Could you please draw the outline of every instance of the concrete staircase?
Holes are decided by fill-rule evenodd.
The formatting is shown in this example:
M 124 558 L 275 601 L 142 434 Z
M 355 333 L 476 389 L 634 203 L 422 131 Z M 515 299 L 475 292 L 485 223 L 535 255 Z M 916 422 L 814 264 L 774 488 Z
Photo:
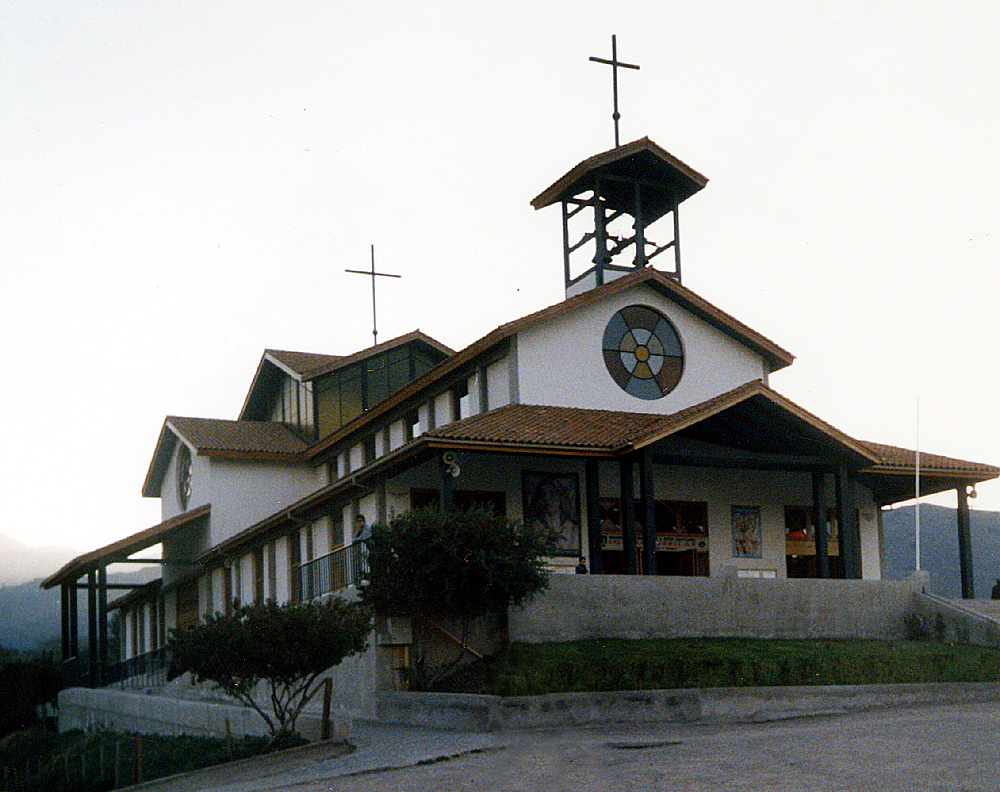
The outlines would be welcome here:
M 919 593 L 914 595 L 914 602 L 911 627 L 924 636 L 952 643 L 967 643 L 1000 648 L 1000 600 L 975 600 L 949 599 L 935 594 Z
M 958 607 L 976 614 L 1000 625 L 1000 600 L 986 599 L 977 599 L 975 600 L 950 600 Z

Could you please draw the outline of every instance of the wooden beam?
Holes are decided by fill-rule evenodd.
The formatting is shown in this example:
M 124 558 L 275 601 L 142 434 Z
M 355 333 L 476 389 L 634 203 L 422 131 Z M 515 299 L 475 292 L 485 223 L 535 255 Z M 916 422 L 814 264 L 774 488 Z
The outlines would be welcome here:
M 600 521 L 600 496 L 599 463 L 597 459 L 588 459 L 585 463 L 585 476 L 587 531 L 591 574 L 603 574 L 602 551 L 602 539 Z
M 962 591 L 962 599 L 975 599 L 975 592 L 973 570 L 973 563 L 969 506 L 966 486 L 963 482 L 957 489 L 958 500 L 957 521 Z
M 627 456 L 619 461 L 620 483 L 621 522 L 623 549 L 623 570 L 626 575 L 637 575 L 634 491 L 634 475 L 633 468 L 634 460 L 632 456 Z
M 812 472 L 812 520 L 814 528 L 814 535 L 817 565 L 817 576 L 823 579 L 830 578 L 828 538 L 827 531 L 826 480 L 826 474 L 822 472 Z
M 651 453 L 646 449 L 639 455 L 640 487 L 640 498 L 641 520 L 643 528 L 642 556 L 643 560 L 643 575 L 657 575 L 655 509 L 653 463 Z
M 770 470 L 811 472 L 818 471 L 830 472 L 834 469 L 833 462 L 810 455 L 770 454 L 761 455 L 744 452 L 736 452 L 732 455 L 721 456 L 703 455 L 690 455 L 671 453 L 654 452 L 651 459 L 658 464 L 697 468 Z

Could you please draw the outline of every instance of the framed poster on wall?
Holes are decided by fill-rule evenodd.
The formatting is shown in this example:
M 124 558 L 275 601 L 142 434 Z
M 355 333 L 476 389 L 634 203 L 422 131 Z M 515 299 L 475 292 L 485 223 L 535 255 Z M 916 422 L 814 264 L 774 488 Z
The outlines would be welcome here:
M 732 545 L 734 558 L 762 558 L 761 521 L 761 511 L 759 506 L 741 506 L 733 505 L 731 509 L 732 519 Z
M 579 505 L 579 482 L 576 474 L 523 471 L 522 478 L 524 523 L 543 533 L 547 538 L 552 554 L 579 557 L 581 550 L 581 525 Z

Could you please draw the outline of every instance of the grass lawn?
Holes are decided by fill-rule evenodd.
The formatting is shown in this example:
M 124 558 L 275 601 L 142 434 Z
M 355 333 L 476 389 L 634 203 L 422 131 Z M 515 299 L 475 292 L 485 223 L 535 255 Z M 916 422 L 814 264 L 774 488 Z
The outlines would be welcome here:
M 512 644 L 502 656 L 468 665 L 461 674 L 442 682 L 436 690 L 513 696 L 575 691 L 630 690 L 724 687 L 900 683 L 927 682 L 1000 682 L 1000 651 L 979 647 L 914 641 L 812 640 L 718 639 L 623 640 L 615 639 L 539 644 Z

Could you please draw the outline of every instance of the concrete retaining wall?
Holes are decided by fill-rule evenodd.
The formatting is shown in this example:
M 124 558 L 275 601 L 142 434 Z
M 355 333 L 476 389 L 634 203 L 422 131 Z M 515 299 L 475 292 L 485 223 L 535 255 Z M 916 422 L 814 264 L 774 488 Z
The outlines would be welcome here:
M 378 718 L 383 722 L 466 731 L 491 731 L 507 728 L 523 728 L 610 723 L 712 722 L 717 723 L 764 722 L 807 716 L 867 711 L 892 707 L 1000 700 L 1000 684 L 940 684 L 926 684 L 694 689 L 677 690 L 555 694 L 507 698 L 458 694 L 389 692 L 379 693 Z
M 950 643 L 971 644 L 989 647 L 1000 648 L 1000 624 L 976 610 L 974 604 L 959 600 L 952 600 L 936 595 L 920 593 L 914 596 L 909 625 L 912 636 L 926 638 Z
M 927 584 L 926 574 L 915 575 L 903 581 L 826 580 L 816 579 L 742 579 L 734 573 L 706 578 L 599 575 L 551 575 L 549 588 L 524 607 L 509 611 L 509 640 L 531 643 L 599 638 L 747 637 L 766 638 L 866 638 L 891 640 L 905 638 L 914 594 Z
M 251 708 L 212 701 L 201 701 L 109 689 L 68 688 L 60 692 L 58 698 L 59 732 L 76 729 L 88 731 L 98 728 L 147 734 L 217 736 L 226 736 L 225 722 L 229 720 L 231 733 L 235 736 L 267 736 L 269 731 L 263 719 Z M 312 709 L 299 716 L 296 730 L 309 740 L 319 740 L 321 733 L 321 714 Z M 331 734 L 334 739 L 346 739 L 351 736 L 352 720 L 339 713 L 331 717 Z

